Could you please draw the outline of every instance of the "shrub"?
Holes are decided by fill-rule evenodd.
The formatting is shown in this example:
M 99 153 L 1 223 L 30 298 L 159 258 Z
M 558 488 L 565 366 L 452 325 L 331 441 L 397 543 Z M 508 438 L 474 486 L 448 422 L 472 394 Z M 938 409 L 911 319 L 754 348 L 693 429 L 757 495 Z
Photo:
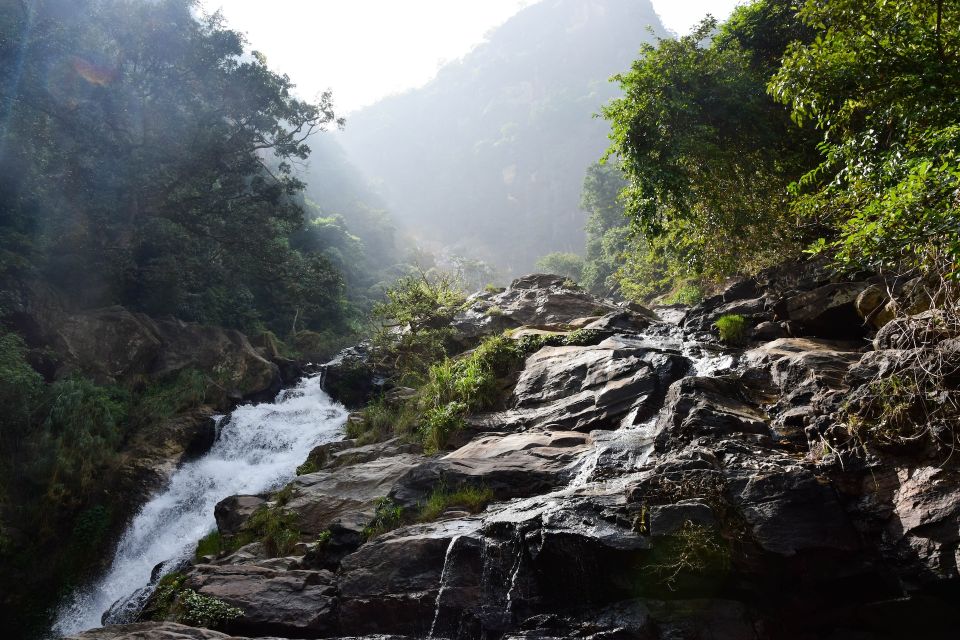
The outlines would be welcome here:
M 564 276 L 573 281 L 579 281 L 582 276 L 584 265 L 584 261 L 582 257 L 573 253 L 555 252 L 546 255 L 537 260 L 536 264 L 536 268 L 542 272 Z
M 498 317 L 503 316 L 503 310 L 501 307 L 494 305 L 485 310 L 485 314 L 491 317 Z
M 740 344 L 745 340 L 746 326 L 746 320 L 742 315 L 736 314 L 728 314 L 720 317 L 714 324 L 719 333 L 720 340 L 725 343 L 730 344 Z
M 392 403 L 381 397 L 369 403 L 362 411 L 360 420 L 348 421 L 346 428 L 347 437 L 356 439 L 360 445 L 383 440 L 395 436 L 405 436 L 411 434 L 417 418 L 415 407 L 410 403 L 403 401 L 396 403 Z
M 454 491 L 449 490 L 444 486 L 439 486 L 430 496 L 427 501 L 421 508 L 419 519 L 423 521 L 433 521 L 452 507 L 459 507 L 471 513 L 477 513 L 483 510 L 494 498 L 494 493 L 490 488 L 482 487 L 464 486 Z
M 364 537 L 369 540 L 398 527 L 403 524 L 405 516 L 404 509 L 395 503 L 388 497 L 382 497 L 376 501 L 374 518 L 370 524 L 364 530 Z
M 450 437 L 464 427 L 468 406 L 461 402 L 451 402 L 445 405 L 428 409 L 423 416 L 421 428 L 421 435 L 426 453 L 435 453 L 445 448 Z
M 228 622 L 244 615 L 243 610 L 228 604 L 216 598 L 199 594 L 190 589 L 182 589 L 179 594 L 179 605 L 181 609 L 180 620 L 188 624 L 211 628 L 217 628 Z
M 149 384 L 136 402 L 132 410 L 133 416 L 137 423 L 142 426 L 151 425 L 174 416 L 179 413 L 199 406 L 206 402 L 212 381 L 201 371 L 188 367 L 165 379 Z
M 295 528 L 297 521 L 296 514 L 276 510 L 261 509 L 251 519 L 251 526 L 260 536 L 265 549 L 272 557 L 281 556 L 289 554 L 299 539 L 299 531 Z
M 703 289 L 699 285 L 691 283 L 684 283 L 672 291 L 664 300 L 664 304 L 681 304 L 690 306 L 695 305 L 703 301 L 704 295 Z

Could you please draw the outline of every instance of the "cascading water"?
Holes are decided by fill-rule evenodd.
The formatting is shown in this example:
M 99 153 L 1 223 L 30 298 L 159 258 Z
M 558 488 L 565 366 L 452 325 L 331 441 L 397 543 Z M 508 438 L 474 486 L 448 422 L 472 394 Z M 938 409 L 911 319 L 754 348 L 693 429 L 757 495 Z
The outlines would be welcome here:
M 138 598 L 141 602 L 150 592 L 144 589 L 150 582 L 152 569 L 162 562 L 171 567 L 192 555 L 197 541 L 214 528 L 213 508 L 219 500 L 234 494 L 255 494 L 278 488 L 293 477 L 294 471 L 314 446 L 338 438 L 348 412 L 321 389 L 322 380 L 320 375 L 303 379 L 295 388 L 280 392 L 274 403 L 238 406 L 223 424 L 215 444 L 206 455 L 179 468 L 173 475 L 167 488 L 150 500 L 132 521 L 119 543 L 112 563 L 106 574 L 95 583 L 76 592 L 60 609 L 53 630 L 54 635 L 71 634 L 101 625 L 101 618 L 114 602 L 139 591 Z

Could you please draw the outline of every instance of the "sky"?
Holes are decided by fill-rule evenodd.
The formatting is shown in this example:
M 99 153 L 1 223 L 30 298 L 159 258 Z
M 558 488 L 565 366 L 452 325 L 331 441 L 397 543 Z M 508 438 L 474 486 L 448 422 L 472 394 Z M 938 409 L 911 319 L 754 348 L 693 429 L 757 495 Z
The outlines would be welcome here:
M 264 53 L 271 68 L 289 75 L 303 98 L 313 99 L 323 90 L 332 89 L 338 115 L 345 115 L 389 95 L 422 85 L 430 80 L 444 63 L 461 57 L 483 40 L 486 33 L 537 0 L 201 0 L 207 13 L 221 9 L 230 27 L 246 34 L 251 47 Z M 739 0 L 653 0 L 654 7 L 668 29 L 684 34 L 708 12 L 719 18 L 726 17 Z

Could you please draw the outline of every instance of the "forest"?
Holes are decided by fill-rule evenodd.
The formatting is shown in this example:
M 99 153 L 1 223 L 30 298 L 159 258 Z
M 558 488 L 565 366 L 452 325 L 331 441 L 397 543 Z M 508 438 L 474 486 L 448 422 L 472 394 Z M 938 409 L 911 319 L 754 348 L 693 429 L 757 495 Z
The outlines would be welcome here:
M 694 305 L 720 292 L 728 282 L 792 260 L 820 260 L 839 273 L 921 279 L 956 322 L 955 293 L 960 270 L 960 9 L 946 0 L 750 0 L 723 22 L 708 16 L 688 35 L 668 35 L 648 3 L 545 2 L 533 5 L 421 90 L 389 98 L 344 121 L 330 92 L 311 103 L 219 14 L 205 15 L 194 0 L 12 0 L 0 4 L 0 563 L 0 612 L 18 611 L 17 632 L 31 638 L 48 626 L 57 600 L 102 568 L 92 552 L 116 537 L 130 514 L 117 506 L 126 497 L 113 493 L 134 442 L 174 419 L 208 405 L 224 411 L 254 394 L 231 389 L 223 371 L 194 366 L 107 375 L 89 368 L 43 324 L 52 315 L 121 308 L 142 321 L 168 319 L 237 331 L 281 366 L 331 360 L 341 348 L 364 341 L 396 387 L 418 390 L 417 399 L 396 405 L 377 398 L 346 432 L 369 443 L 409 435 L 430 453 L 442 452 L 469 414 L 493 407 L 499 382 L 550 339 L 485 341 L 465 359 L 453 360 L 466 344 L 447 327 L 476 290 L 498 291 L 501 279 L 535 269 L 567 278 L 592 295 L 618 303 Z M 577 33 L 568 24 L 605 4 L 610 14 Z M 594 44 L 582 57 L 558 35 Z M 557 345 L 589 344 L 593 334 L 576 334 Z

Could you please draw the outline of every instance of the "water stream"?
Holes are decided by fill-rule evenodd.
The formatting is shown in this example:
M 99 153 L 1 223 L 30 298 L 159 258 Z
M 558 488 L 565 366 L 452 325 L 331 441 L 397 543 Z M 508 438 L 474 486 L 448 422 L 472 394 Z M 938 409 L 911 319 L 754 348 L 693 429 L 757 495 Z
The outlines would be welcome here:
M 102 578 L 75 593 L 61 606 L 53 630 L 55 636 L 70 634 L 101 626 L 102 615 L 118 600 L 136 594 L 139 602 L 146 598 L 153 568 L 162 562 L 170 568 L 193 554 L 197 541 L 214 528 L 214 506 L 222 499 L 235 494 L 255 494 L 278 488 L 293 477 L 294 471 L 315 445 L 339 438 L 348 412 L 322 391 L 320 375 L 303 379 L 296 387 L 281 392 L 274 402 L 240 406 L 221 422 L 218 438 L 209 452 L 197 460 L 185 464 L 174 473 L 167 487 L 147 502 L 133 520 L 119 542 L 111 565 Z

